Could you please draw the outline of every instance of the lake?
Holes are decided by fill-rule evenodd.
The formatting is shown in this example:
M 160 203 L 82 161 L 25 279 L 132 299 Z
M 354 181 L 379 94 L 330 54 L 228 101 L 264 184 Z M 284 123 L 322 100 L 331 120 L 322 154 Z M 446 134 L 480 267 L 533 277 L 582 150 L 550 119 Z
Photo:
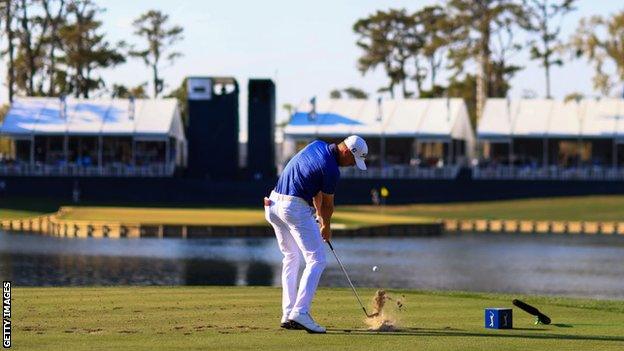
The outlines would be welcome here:
M 440 237 L 414 238 L 335 238 L 332 243 L 356 286 L 363 287 L 403 288 L 433 290 L 452 290 L 559 295 L 595 298 L 624 299 L 624 236 L 599 236 L 527 234 L 446 234 Z M 204 239 L 78 239 L 0 232 L 0 277 L 19 286 L 143 285 L 280 285 L 281 255 L 273 238 L 233 239 L 222 238 Z M 328 265 L 319 285 L 345 287 L 347 283 L 331 252 L 327 249 Z

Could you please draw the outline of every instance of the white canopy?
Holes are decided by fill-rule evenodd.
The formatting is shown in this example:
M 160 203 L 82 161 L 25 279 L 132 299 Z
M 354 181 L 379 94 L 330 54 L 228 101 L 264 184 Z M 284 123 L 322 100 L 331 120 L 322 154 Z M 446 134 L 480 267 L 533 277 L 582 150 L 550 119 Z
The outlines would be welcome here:
M 34 135 L 92 135 L 115 136 L 132 136 L 138 140 L 166 140 L 169 136 L 185 143 L 184 131 L 176 99 L 137 99 L 133 101 L 128 99 L 84 99 L 66 98 L 64 108 L 60 98 L 23 97 L 15 100 L 0 127 L 0 135 L 7 135 L 17 138 L 29 138 Z
M 339 137 L 355 134 L 362 136 L 379 136 L 383 134 L 387 137 L 411 137 L 425 139 L 447 140 L 454 139 L 466 140 L 471 145 L 474 138 L 467 111 L 464 101 L 459 98 L 418 99 L 384 100 L 380 104 L 374 100 L 352 99 L 332 99 L 318 100 L 314 114 L 312 104 L 308 102 L 300 104 L 284 131 L 285 137 Z
M 530 99 L 510 100 L 499 98 L 493 98 L 487 100 L 482 117 L 478 124 L 477 133 L 480 139 L 507 139 L 513 137 L 587 137 L 620 138 L 624 137 L 624 121 L 619 121 L 624 119 L 624 100 L 611 98 L 601 99 L 587 99 L 567 102 L 548 99 Z

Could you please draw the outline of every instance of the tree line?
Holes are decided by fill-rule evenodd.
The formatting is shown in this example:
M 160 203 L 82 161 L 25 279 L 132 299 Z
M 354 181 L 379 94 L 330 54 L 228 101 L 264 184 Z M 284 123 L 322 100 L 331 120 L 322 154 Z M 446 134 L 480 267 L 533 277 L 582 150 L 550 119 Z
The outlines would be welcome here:
M 561 23 L 563 18 L 574 11 L 577 0 L 443 0 L 440 5 L 427 6 L 412 12 L 402 9 L 380 10 L 356 21 L 352 28 L 357 37 L 356 45 L 362 50 L 356 68 L 364 75 L 376 69 L 383 69 L 388 82 L 377 91 L 392 97 L 460 97 L 466 101 L 473 121 L 479 114 L 487 97 L 505 97 L 511 87 L 509 82 L 522 68 L 513 57 L 524 51 L 544 69 L 545 97 L 551 98 L 551 69 L 565 64 L 566 60 L 585 59 L 595 71 L 592 81 L 595 89 L 606 97 L 624 81 L 624 9 L 609 16 L 593 16 L 581 19 L 571 38 L 561 38 Z M 132 21 L 133 33 L 140 45 L 132 45 L 125 41 L 112 42 L 106 38 L 100 17 L 105 10 L 92 0 L 0 0 L 0 54 L 7 64 L 6 83 L 10 100 L 17 94 L 29 96 L 49 96 L 70 95 L 87 98 L 96 93 L 119 97 L 159 97 L 166 86 L 160 71 L 166 63 L 171 64 L 182 55 L 173 48 L 183 37 L 183 27 L 169 23 L 169 15 L 157 10 L 149 10 Z M 102 70 L 120 65 L 132 59 L 141 60 L 150 71 L 151 79 L 130 87 L 119 84 L 107 84 L 100 75 Z M 355 87 L 331 90 L 330 97 L 367 98 L 367 93 Z M 178 97 L 184 92 L 181 86 L 169 95 Z M 579 97 L 579 93 L 572 93 L 570 97 Z
M 357 61 L 357 68 L 364 75 L 378 68 L 383 69 L 387 78 L 387 84 L 379 88 L 378 93 L 385 93 L 392 97 L 460 97 L 466 100 L 473 121 L 480 116 L 486 97 L 505 97 L 510 88 L 510 80 L 523 68 L 511 59 L 526 49 L 531 60 L 537 61 L 544 71 L 545 97 L 551 99 L 551 68 L 564 65 L 566 59 L 584 59 L 594 67 L 593 87 L 607 97 L 617 85 L 624 82 L 624 10 L 606 17 L 596 16 L 581 19 L 571 38 L 561 38 L 561 22 L 565 16 L 576 10 L 576 0 L 446 0 L 441 5 L 427 6 L 413 12 L 402 9 L 380 10 L 356 21 L 352 28 L 358 38 L 356 44 L 362 51 Z M 329 94 L 336 98 L 342 96 L 340 89 Z M 446 73 L 446 81 L 439 80 L 441 71 Z M 354 96 L 351 86 L 345 95 Z M 366 96 L 366 92 L 356 91 L 358 96 Z M 578 97 L 578 92 L 569 96 Z M 526 34 L 521 39 L 519 33 Z
M 0 53 L 7 63 L 6 83 L 10 102 L 16 94 L 28 96 L 51 96 L 70 95 L 87 98 L 96 92 L 100 94 L 106 93 L 113 97 L 147 97 L 147 81 L 130 88 L 120 84 L 108 86 L 101 76 L 101 70 L 123 64 L 129 59 L 141 60 L 151 71 L 151 96 L 158 97 L 163 91 L 165 84 L 160 72 L 164 63 L 173 63 L 182 54 L 173 50 L 173 46 L 183 38 L 183 27 L 169 24 L 169 16 L 157 10 L 149 10 L 135 19 L 132 24 L 135 36 L 142 45 L 132 45 L 124 41 L 112 42 L 107 39 L 102 27 L 101 14 L 106 10 L 91 0 L 0 0 L 0 20 L 2 47 Z

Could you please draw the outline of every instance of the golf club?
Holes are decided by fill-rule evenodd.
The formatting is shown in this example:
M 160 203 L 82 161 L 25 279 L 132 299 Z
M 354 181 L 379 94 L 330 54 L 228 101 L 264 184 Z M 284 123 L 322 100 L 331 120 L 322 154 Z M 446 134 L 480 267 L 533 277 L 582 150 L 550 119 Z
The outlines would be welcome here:
M 372 318 L 377 316 L 380 314 L 378 313 L 368 314 L 358 294 L 347 273 L 345 268 L 340 260 L 337 255 L 330 241 L 326 240 L 328 241 L 326 241 L 330 248 L 333 254 L 341 268 L 354 294 L 356 298 L 363 310 L 365 314 L 368 318 Z

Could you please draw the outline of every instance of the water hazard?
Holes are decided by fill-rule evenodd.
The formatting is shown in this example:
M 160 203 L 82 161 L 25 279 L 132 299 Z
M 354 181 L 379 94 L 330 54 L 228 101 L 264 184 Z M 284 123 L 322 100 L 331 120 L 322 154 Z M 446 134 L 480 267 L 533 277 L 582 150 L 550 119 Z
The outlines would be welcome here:
M 428 238 L 389 238 L 333 239 L 335 248 L 356 286 L 418 289 L 547 294 L 599 298 L 624 299 L 624 237 L 504 234 L 462 234 Z M 5 280 L 11 280 L 18 286 L 137 285 L 280 285 L 281 255 L 273 238 L 237 239 L 75 239 L 4 233 L 0 232 L 0 277 Z M 321 286 L 348 286 L 329 249 L 327 255 L 329 264 L 321 280 Z

